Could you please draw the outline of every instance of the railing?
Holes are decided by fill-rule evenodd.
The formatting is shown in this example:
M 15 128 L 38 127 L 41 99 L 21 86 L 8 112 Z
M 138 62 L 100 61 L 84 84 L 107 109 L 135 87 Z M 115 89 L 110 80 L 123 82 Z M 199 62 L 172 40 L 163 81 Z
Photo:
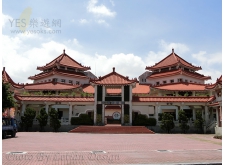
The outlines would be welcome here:
M 211 123 L 207 124 L 206 130 L 214 129 L 214 128 L 216 125 L 216 121 L 214 120 L 215 121 L 211 121 Z
M 63 117 L 59 120 L 61 121 L 61 125 L 70 125 L 69 118 L 63 118 Z M 35 125 L 38 125 L 39 123 L 37 119 L 35 118 L 33 121 L 34 126 Z M 50 120 L 49 118 L 47 124 L 49 125 L 50 124 Z

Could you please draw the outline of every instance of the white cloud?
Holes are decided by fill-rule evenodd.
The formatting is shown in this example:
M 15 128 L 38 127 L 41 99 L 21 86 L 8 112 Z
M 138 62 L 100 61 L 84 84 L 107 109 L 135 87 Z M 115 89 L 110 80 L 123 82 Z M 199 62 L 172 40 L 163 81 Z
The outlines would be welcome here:
M 101 19 L 96 21 L 98 24 L 103 24 L 107 26 L 109 26 L 109 24 L 104 20 Z
M 102 16 L 111 17 L 115 17 L 116 13 L 117 12 L 114 12 L 109 9 L 104 5 L 102 4 L 97 6 L 96 4 L 98 3 L 98 0 L 91 0 L 88 2 L 87 11 L 91 13 L 92 13 L 97 16 Z
M 222 64 L 222 53 L 216 52 L 218 53 L 211 54 L 207 54 L 207 52 L 205 51 L 199 51 L 198 53 L 194 54 L 192 54 L 192 57 L 196 59 L 200 64 L 206 66 L 204 65 L 208 66 L 206 65 Z
M 144 72 L 146 66 L 152 65 L 156 62 L 158 62 L 167 56 L 172 51 L 167 51 L 168 47 L 173 46 L 178 49 L 177 45 L 184 46 L 182 47 L 187 49 L 181 51 L 186 52 L 189 50 L 187 46 L 183 44 L 177 43 L 171 43 L 161 42 L 160 46 L 161 50 L 157 52 L 150 51 L 148 55 L 145 59 L 140 57 L 133 54 L 126 54 L 122 53 L 114 54 L 110 56 L 102 55 L 95 53 L 95 55 L 89 54 L 85 54 L 81 52 L 76 50 L 80 45 L 78 40 L 75 38 L 66 42 L 57 42 L 52 40 L 50 41 L 44 40 L 46 41 L 41 40 L 41 44 L 29 45 L 30 40 L 22 39 L 19 36 L 11 37 L 3 35 L 2 41 L 3 45 L 2 54 L 2 63 L 6 68 L 6 70 L 14 81 L 22 83 L 32 82 L 26 78 L 30 77 L 41 72 L 35 69 L 38 66 L 42 66 L 51 61 L 55 58 L 59 56 L 65 48 L 67 54 L 71 56 L 72 58 L 86 66 L 91 66 L 91 72 L 96 73 L 96 76 L 103 76 L 111 72 L 113 67 L 115 67 L 117 72 L 125 76 L 129 76 L 131 78 L 138 77 Z M 206 68 L 199 72 L 207 76 L 212 76 L 212 80 L 209 82 L 215 82 L 222 72 L 218 70 L 209 68 Z M 200 57 L 205 60 L 203 57 L 204 53 L 202 51 L 198 57 Z M 27 46 L 26 49 L 22 49 L 24 45 Z
M 79 22 L 81 24 L 85 24 L 89 22 L 85 19 L 80 19 Z
M 110 0 L 111 5 L 114 6 L 115 6 L 115 4 L 113 0 Z
M 2 13 L 2 28 L 6 27 L 7 23 L 10 27 L 11 25 L 11 24 L 9 20 L 11 20 L 12 22 L 13 18 L 11 16 L 7 15 L 6 15 Z

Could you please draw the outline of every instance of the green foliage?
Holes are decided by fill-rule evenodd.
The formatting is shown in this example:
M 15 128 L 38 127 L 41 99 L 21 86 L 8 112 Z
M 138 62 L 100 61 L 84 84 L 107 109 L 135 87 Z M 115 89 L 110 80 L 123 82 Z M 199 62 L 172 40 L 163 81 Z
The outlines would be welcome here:
M 21 116 L 21 123 L 22 129 L 25 128 L 25 131 L 28 131 L 31 126 L 32 128 L 33 124 L 33 119 L 35 118 L 36 114 L 36 113 L 33 109 L 28 107 L 28 109 L 27 107 L 24 113 L 24 116 Z
M 185 113 L 185 111 L 181 110 L 180 109 L 178 113 L 179 117 L 178 115 L 179 122 L 179 126 L 183 132 L 184 133 L 188 132 L 186 131 L 189 130 L 189 125 L 187 125 L 188 121 L 188 119 Z
M 36 117 L 39 122 L 40 130 L 41 131 L 43 131 L 44 127 L 47 125 L 48 119 L 48 115 L 46 111 L 45 112 L 45 108 L 43 108 L 40 110 L 40 114 Z
M 50 112 L 49 110 L 50 123 L 50 127 L 52 127 L 56 133 L 58 130 L 61 126 L 61 122 L 58 118 L 58 112 L 53 108 L 51 108 Z
M 203 129 L 204 119 L 202 117 L 202 112 L 201 111 L 197 111 L 196 114 L 196 120 L 194 122 L 195 127 L 198 131 L 199 133 L 203 133 Z
M 156 120 L 155 118 L 148 118 L 148 125 L 146 126 L 156 126 L 157 121 Z
M 158 113 L 158 120 L 161 121 L 162 119 L 162 113 Z
M 165 130 L 166 131 L 168 132 L 166 133 L 170 133 L 171 129 L 172 129 L 176 126 L 175 125 L 173 121 L 173 117 L 174 119 L 173 115 L 172 115 L 168 113 L 162 113 L 162 117 L 161 126 L 160 124 L 161 129 Z
M 156 119 L 154 118 L 149 118 L 145 115 L 141 114 L 140 113 L 134 121 L 133 120 L 133 125 L 136 126 L 155 126 L 156 124 Z
M 3 113 L 4 109 L 14 107 L 15 105 L 15 101 L 13 97 L 13 93 L 10 91 L 10 87 L 8 83 L 7 84 L 2 82 L 2 111 Z
M 90 118 L 91 117 L 86 114 L 80 114 L 80 116 L 78 117 L 72 117 L 71 120 L 71 125 L 93 125 L 93 120 Z
M 97 124 L 102 124 L 102 115 L 101 114 L 97 114 L 97 122 L 96 120 Z
M 124 117 L 124 123 L 129 123 L 129 115 L 125 114 Z

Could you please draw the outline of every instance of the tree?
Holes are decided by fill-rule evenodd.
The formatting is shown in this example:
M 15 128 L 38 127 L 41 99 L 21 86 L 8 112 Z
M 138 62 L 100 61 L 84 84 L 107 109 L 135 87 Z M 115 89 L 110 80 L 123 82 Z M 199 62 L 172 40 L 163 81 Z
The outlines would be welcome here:
M 61 126 L 61 122 L 58 118 L 58 112 L 53 108 L 51 108 L 50 112 L 49 110 L 50 123 L 50 127 L 52 127 L 56 133 L 58 130 Z
M 179 117 L 178 115 L 179 121 L 179 126 L 183 132 L 184 133 L 188 132 L 186 131 L 189 130 L 189 125 L 187 125 L 188 121 L 188 119 L 185 113 L 185 111 L 181 110 L 180 109 L 178 113 Z
M 201 133 L 203 132 L 203 128 L 204 120 L 202 117 L 202 115 L 201 111 L 197 111 L 196 114 L 196 120 L 194 122 L 195 127 L 196 127 L 200 134 Z
M 162 118 L 160 127 L 162 127 L 160 128 L 164 130 L 168 132 L 166 133 L 170 133 L 171 129 L 173 129 L 175 126 L 173 120 L 173 115 L 172 115 L 168 113 L 162 113 Z
M 28 131 L 31 126 L 32 128 L 33 124 L 33 119 L 35 118 L 36 114 L 36 113 L 33 109 L 28 107 L 28 109 L 27 107 L 24 113 L 24 116 L 21 116 L 21 126 L 25 128 L 25 131 Z
M 13 92 L 10 91 L 10 87 L 8 83 L 3 83 L 2 81 L 2 112 L 4 112 L 4 109 L 9 108 L 11 108 L 15 106 L 15 101 L 13 97 Z
M 40 130 L 41 131 L 43 131 L 45 126 L 47 125 L 48 119 L 48 115 L 45 110 L 45 108 L 43 108 L 40 110 L 40 114 L 36 117 L 39 122 Z

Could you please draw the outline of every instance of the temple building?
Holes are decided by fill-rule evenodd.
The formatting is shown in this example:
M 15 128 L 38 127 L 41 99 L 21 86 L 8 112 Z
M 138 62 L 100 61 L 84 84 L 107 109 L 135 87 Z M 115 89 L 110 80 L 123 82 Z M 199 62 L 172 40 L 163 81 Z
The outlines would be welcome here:
M 52 61 L 43 66 L 36 68 L 42 72 L 28 78 L 34 81 L 30 84 L 18 84 L 13 81 L 7 73 L 5 68 L 3 68 L 2 75 L 3 82 L 11 84 L 11 88 L 14 92 L 14 96 L 19 106 L 16 109 L 16 117 L 19 121 L 24 112 L 27 107 L 32 107 L 38 115 L 41 108 L 45 108 L 46 112 L 51 108 L 55 108 L 58 112 L 59 118 L 61 121 L 61 125 L 70 125 L 70 121 L 72 117 L 78 117 L 82 114 L 88 114 L 93 120 L 94 126 L 100 123 L 103 125 L 117 122 L 123 125 L 132 125 L 133 119 L 139 114 L 143 114 L 150 118 L 154 118 L 158 121 L 156 126 L 160 125 L 159 113 L 171 113 L 174 117 L 175 125 L 178 125 L 178 111 L 183 109 L 190 121 L 189 123 L 190 127 L 194 127 L 193 121 L 196 119 L 196 111 L 201 111 L 206 124 L 205 131 L 213 132 L 215 127 L 222 127 L 222 76 L 213 84 L 206 84 L 205 81 L 212 78 L 198 73 L 196 71 L 203 69 L 199 66 L 195 66 L 183 59 L 172 50 L 172 53 L 153 66 L 147 66 L 145 72 L 139 76 L 139 82 L 136 78 L 131 79 L 127 76 L 121 75 L 113 66 L 112 72 L 101 77 L 97 77 L 88 70 L 92 69 L 88 66 L 84 66 L 73 59 L 64 52 Z M 38 124 L 36 118 L 33 124 Z

